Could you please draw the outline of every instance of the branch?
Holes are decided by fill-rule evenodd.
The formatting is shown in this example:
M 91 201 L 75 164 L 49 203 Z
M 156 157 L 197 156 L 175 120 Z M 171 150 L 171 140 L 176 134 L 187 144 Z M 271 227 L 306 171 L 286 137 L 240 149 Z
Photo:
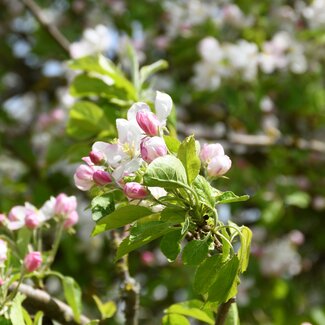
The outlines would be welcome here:
M 43 311 L 46 316 L 58 322 L 63 325 L 70 325 L 87 324 L 91 321 L 85 315 L 81 315 L 79 323 L 74 320 L 73 313 L 72 309 L 68 305 L 57 299 L 51 297 L 48 293 L 44 291 L 39 289 L 35 289 L 28 285 L 24 284 L 20 284 L 18 290 L 20 292 L 26 296 L 26 298 L 23 302 L 24 307 L 31 312 Z M 17 283 L 13 283 L 10 287 L 9 291 L 13 291 L 17 287 Z
M 140 285 L 134 278 L 130 276 L 128 266 L 128 257 L 129 256 L 125 255 L 116 262 L 116 266 L 117 274 L 121 281 L 122 282 L 121 287 L 122 298 L 125 304 L 125 308 L 124 311 L 126 320 L 125 321 L 125 325 L 137 325 L 138 321 L 139 301 Z M 122 239 L 120 235 L 115 231 L 111 231 L 113 239 L 113 245 L 116 250 Z
M 230 308 L 231 304 L 235 302 L 235 298 L 231 298 L 226 302 L 221 304 L 218 309 L 216 323 L 215 321 L 215 325 L 224 325 L 227 317 L 228 312 Z
M 70 57 L 70 53 L 69 49 L 70 47 L 70 43 L 67 39 L 59 30 L 56 26 L 48 22 L 46 18 L 42 13 L 42 9 L 32 0 L 21 0 L 21 1 L 29 11 L 30 11 L 40 24 L 48 33 L 54 40 L 65 52 Z

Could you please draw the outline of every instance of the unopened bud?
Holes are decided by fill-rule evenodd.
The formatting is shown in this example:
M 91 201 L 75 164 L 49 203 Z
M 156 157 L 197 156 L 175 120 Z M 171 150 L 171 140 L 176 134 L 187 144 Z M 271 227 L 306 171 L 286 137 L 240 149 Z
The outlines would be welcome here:
M 62 193 L 56 197 L 56 200 L 54 208 L 55 213 L 59 215 L 67 214 L 76 209 L 77 205 L 76 197 L 74 196 L 67 196 L 66 194 Z
M 160 122 L 156 116 L 155 114 L 150 111 L 146 110 L 139 110 L 136 115 L 136 119 L 138 124 L 145 133 L 150 136 L 155 136 L 157 135 L 159 130 Z
M 66 219 L 63 224 L 65 229 L 67 229 L 73 226 L 78 222 L 79 218 L 79 216 L 77 212 L 75 211 L 73 211 L 69 213 Z
M 231 161 L 229 157 L 225 155 L 221 156 L 217 156 L 212 159 L 209 163 L 207 167 L 207 171 L 209 176 L 221 176 L 225 174 L 231 167 L 232 162 Z
M 132 199 L 141 199 L 145 198 L 148 194 L 146 187 L 136 182 L 130 182 L 124 185 L 124 192 L 126 196 Z
M 151 138 L 144 138 L 141 143 L 140 147 L 141 153 L 142 158 L 147 162 L 149 163 L 155 159 L 161 156 L 165 156 L 167 153 L 167 148 L 163 138 L 159 137 L 153 137 Z
M 42 262 L 42 257 L 40 252 L 36 251 L 35 251 L 27 254 L 24 260 L 24 266 L 27 271 L 28 272 L 32 272 L 36 270 L 41 266 Z
M 89 153 L 89 157 L 93 164 L 94 163 L 96 165 L 100 165 L 104 160 L 104 155 L 99 151 L 93 150 Z
M 25 219 L 25 224 L 27 228 L 31 229 L 35 229 L 40 225 L 41 221 L 37 213 L 32 211 L 31 212 L 27 212 Z
M 201 161 L 205 163 L 209 163 L 214 157 L 219 156 L 223 156 L 224 154 L 224 150 L 221 144 L 217 143 L 215 144 L 204 144 L 200 152 L 200 157 Z
M 93 177 L 94 182 L 98 185 L 102 185 L 101 186 L 108 184 L 112 182 L 112 178 L 110 174 L 107 172 L 103 170 L 98 170 L 94 172 Z

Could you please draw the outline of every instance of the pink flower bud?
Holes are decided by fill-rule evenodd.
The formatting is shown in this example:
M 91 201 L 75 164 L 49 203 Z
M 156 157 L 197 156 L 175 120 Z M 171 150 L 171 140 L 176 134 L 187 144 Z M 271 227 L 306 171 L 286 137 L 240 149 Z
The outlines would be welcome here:
M 35 229 L 40 225 L 41 221 L 38 214 L 36 212 L 32 211 L 27 211 L 25 219 L 25 224 L 27 228 L 31 229 Z
M 229 157 L 225 155 L 221 155 L 223 156 L 215 156 L 209 163 L 207 167 L 207 171 L 209 176 L 221 176 L 225 174 L 230 168 L 232 163 Z
M 141 143 L 140 147 L 141 153 L 142 158 L 147 162 L 149 163 L 155 159 L 161 156 L 163 156 L 167 154 L 167 148 L 163 138 L 159 137 L 153 137 L 151 138 L 144 138 Z
M 201 148 L 200 157 L 201 161 L 205 163 L 209 163 L 211 159 L 217 156 L 222 156 L 225 154 L 222 145 L 218 143 L 214 144 L 204 144 L 202 150 Z
M 153 265 L 155 261 L 155 257 L 154 253 L 153 253 L 149 251 L 145 251 L 143 252 L 142 252 L 140 256 L 141 260 L 144 265 L 149 265 L 147 266 Z
M 148 135 L 152 136 L 156 136 L 157 135 L 159 130 L 160 122 L 155 114 L 150 111 L 146 110 L 141 110 L 136 113 L 136 119 L 138 124 L 144 132 Z
M 93 178 L 94 169 L 91 167 L 87 165 L 80 165 L 77 169 L 75 175 L 74 173 L 74 178 L 75 184 L 77 188 L 83 191 L 87 191 L 88 190 L 94 185 Z
M 7 244 L 4 240 L 0 239 L 0 265 L 2 264 L 6 261 L 7 257 L 8 247 L 7 249 Z
M 67 214 L 75 210 L 77 206 L 76 196 L 70 196 L 70 197 L 63 193 L 60 193 L 56 198 L 56 200 L 54 208 L 55 214 L 62 215 Z
M 0 288 L 5 282 L 1 277 L 0 280 Z
M 92 163 L 96 165 L 99 165 L 103 163 L 104 161 L 104 157 L 103 153 L 99 152 L 101 151 L 92 150 L 89 154 L 89 157 Z
M 124 192 L 126 196 L 132 199 L 141 199 L 145 198 L 148 194 L 148 192 L 146 188 L 142 185 L 136 182 L 130 182 L 124 185 Z
M 69 228 L 73 226 L 78 222 L 79 218 L 78 213 L 75 211 L 73 211 L 69 213 L 64 223 L 64 227 L 65 229 Z
M 110 174 L 107 172 L 103 170 L 98 170 L 94 172 L 93 177 L 94 182 L 98 185 L 102 185 L 101 186 L 108 184 L 112 182 L 112 178 Z
M 32 272 L 36 270 L 41 266 L 42 262 L 42 257 L 40 252 L 36 251 L 32 252 L 31 252 L 26 255 L 24 261 L 24 266 L 27 271 L 28 272 Z

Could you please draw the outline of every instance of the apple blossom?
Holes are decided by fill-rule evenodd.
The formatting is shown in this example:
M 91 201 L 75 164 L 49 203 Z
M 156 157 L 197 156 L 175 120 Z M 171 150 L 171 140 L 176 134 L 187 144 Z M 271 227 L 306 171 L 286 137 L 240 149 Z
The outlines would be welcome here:
M 103 170 L 98 170 L 94 172 L 93 177 L 94 182 L 98 185 L 102 185 L 101 186 L 108 184 L 112 182 L 112 178 L 110 174 L 107 172 Z
M 27 254 L 24 259 L 24 266 L 28 273 L 32 272 L 36 270 L 41 266 L 42 262 L 42 258 L 41 253 L 37 251 L 34 251 Z
M 65 220 L 63 225 L 65 229 L 69 228 L 73 226 L 77 223 L 79 219 L 79 215 L 78 215 L 77 211 L 71 211 L 67 216 Z
M 23 206 L 15 206 L 9 211 L 8 218 L 9 222 L 8 224 L 8 228 L 11 230 L 16 230 L 22 228 L 25 224 L 26 208 Z
M 88 190 L 94 185 L 93 176 L 94 170 L 91 166 L 87 165 L 80 165 L 77 169 L 75 175 L 74 173 L 74 178 L 75 184 L 77 188 L 83 191 L 87 191 Z
M 104 158 L 104 154 L 101 151 L 93 150 L 89 153 L 89 157 L 92 163 L 96 165 L 101 165 L 99 164 L 103 163 Z
M 167 154 L 167 148 L 163 138 L 159 137 L 155 136 L 157 137 L 150 137 L 152 138 L 147 137 L 143 139 L 140 146 L 141 150 L 141 155 L 144 160 L 149 163 L 158 157 L 163 156 Z
M 213 158 L 211 160 L 208 164 L 207 169 L 208 176 L 221 176 L 225 174 L 230 168 L 232 163 L 230 159 L 227 155 L 219 155 L 221 156 L 216 156 Z
M 76 196 L 68 196 L 64 193 L 61 193 L 56 197 L 56 201 L 54 209 L 55 213 L 59 215 L 64 215 L 69 213 L 75 210 L 77 206 Z
M 146 188 L 142 185 L 136 182 L 130 182 L 124 185 L 124 192 L 126 196 L 132 199 L 141 199 L 145 198 L 148 194 L 148 192 Z
M 8 250 L 7 244 L 4 240 L 0 239 L 0 266 L 2 265 L 7 258 L 7 254 Z
M 155 114 L 150 111 L 144 110 L 139 110 L 136 115 L 136 119 L 138 123 L 141 128 L 146 134 L 150 136 L 154 136 L 158 135 L 160 123 L 158 119 Z
M 204 144 L 200 152 L 200 157 L 201 161 L 205 163 L 209 163 L 213 157 L 217 156 L 221 156 L 224 155 L 224 150 L 221 144 L 217 143 L 215 144 Z

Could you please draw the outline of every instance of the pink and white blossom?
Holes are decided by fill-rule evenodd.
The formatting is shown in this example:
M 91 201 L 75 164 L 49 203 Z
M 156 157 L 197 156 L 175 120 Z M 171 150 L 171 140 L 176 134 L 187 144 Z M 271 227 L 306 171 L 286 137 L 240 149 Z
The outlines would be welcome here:
M 65 220 L 63 225 L 65 229 L 67 229 L 73 226 L 77 223 L 79 219 L 79 215 L 78 215 L 77 211 L 71 211 L 67 216 Z
M 201 161 L 205 163 L 209 163 L 213 157 L 214 158 L 216 156 L 222 156 L 225 154 L 222 145 L 218 143 L 214 144 L 204 144 L 200 152 L 200 157 Z
M 68 196 L 64 193 L 60 193 L 56 198 L 56 200 L 54 210 L 56 214 L 60 215 L 64 215 L 69 213 L 75 210 L 77 206 L 77 201 L 75 196 Z
M 36 270 L 41 266 L 42 262 L 42 258 L 41 253 L 37 251 L 34 251 L 27 254 L 24 259 L 24 266 L 27 272 L 33 272 Z
M 93 173 L 93 179 L 96 184 L 101 186 L 106 185 L 112 182 L 112 178 L 110 174 L 107 172 L 103 170 L 98 170 Z
M 0 240 L 0 266 L 5 262 L 7 258 L 8 248 L 7 246 L 7 242 L 1 239 Z
M 232 162 L 231 162 L 230 158 L 226 155 L 219 155 L 221 156 L 216 156 L 213 158 L 211 160 L 208 164 L 207 167 L 207 172 L 209 176 L 221 176 L 225 174 L 231 167 Z
M 150 138 L 148 137 L 144 138 L 141 143 L 141 155 L 144 160 L 149 163 L 155 159 L 161 156 L 165 156 L 167 153 L 167 147 L 163 138 L 155 136 Z
M 127 197 L 131 199 L 144 199 L 148 194 L 148 190 L 142 185 L 136 182 L 130 182 L 124 185 L 124 192 Z

